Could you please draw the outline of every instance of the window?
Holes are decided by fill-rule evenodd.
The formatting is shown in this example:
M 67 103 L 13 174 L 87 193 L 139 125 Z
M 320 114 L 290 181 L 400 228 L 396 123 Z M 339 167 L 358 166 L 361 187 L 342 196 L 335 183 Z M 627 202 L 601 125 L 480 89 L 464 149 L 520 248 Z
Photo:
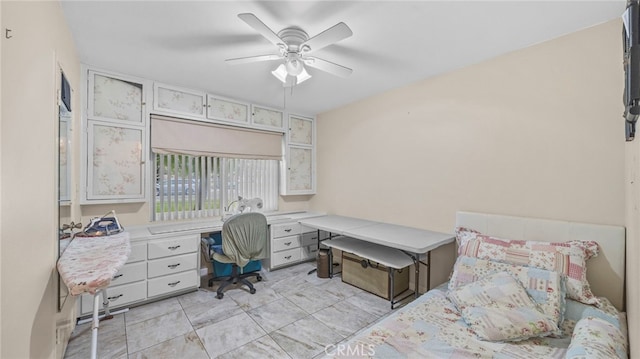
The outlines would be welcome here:
M 218 217 L 222 215 L 224 207 L 239 197 L 248 198 L 260 197 L 263 201 L 262 211 L 273 211 L 278 209 L 278 173 L 279 161 L 275 160 L 226 158 L 205 156 L 195 156 L 179 154 L 155 154 L 155 178 L 154 213 L 153 220 L 159 221 L 197 218 Z

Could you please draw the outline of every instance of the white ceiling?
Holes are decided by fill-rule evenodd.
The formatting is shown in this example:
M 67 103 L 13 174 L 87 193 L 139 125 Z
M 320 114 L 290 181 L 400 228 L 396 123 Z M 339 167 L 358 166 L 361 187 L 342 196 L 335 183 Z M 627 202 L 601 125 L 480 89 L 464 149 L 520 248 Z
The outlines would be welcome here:
M 424 79 L 620 17 L 625 8 L 626 0 L 578 1 L 263 1 L 63 1 L 62 6 L 83 63 L 99 68 L 268 106 L 282 108 L 301 114 L 314 115 L 384 91 Z M 314 77 L 292 89 L 284 89 L 279 81 L 269 73 L 279 64 L 273 61 L 230 66 L 223 61 L 230 58 L 277 53 L 277 48 L 236 16 L 240 13 L 252 12 L 275 32 L 292 25 L 302 27 L 311 37 L 342 21 L 352 29 L 353 36 L 315 52 L 314 56 L 352 68 L 355 72 L 348 78 L 337 77 L 312 68 L 307 71 Z

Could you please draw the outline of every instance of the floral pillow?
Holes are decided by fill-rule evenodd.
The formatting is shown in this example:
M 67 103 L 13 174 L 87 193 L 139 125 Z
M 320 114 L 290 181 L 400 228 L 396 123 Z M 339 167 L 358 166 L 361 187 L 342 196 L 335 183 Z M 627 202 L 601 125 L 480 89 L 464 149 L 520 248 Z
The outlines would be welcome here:
M 449 281 L 449 289 L 453 289 L 460 286 L 477 281 L 482 278 L 494 273 L 501 272 L 506 272 L 513 276 L 523 287 L 527 293 L 545 314 L 553 318 L 559 326 L 564 320 L 565 305 L 566 301 L 565 297 L 566 293 L 564 285 L 564 277 L 557 272 L 543 269 L 493 261 L 462 256 L 456 260 L 453 273 Z
M 592 293 L 586 277 L 586 261 L 591 258 L 597 256 L 599 250 L 597 242 L 593 241 L 546 242 L 502 239 L 482 234 L 459 226 L 456 230 L 456 237 L 459 246 L 458 255 L 510 263 L 556 271 L 566 276 L 566 288 L 568 297 L 586 304 L 600 305 L 599 299 Z
M 594 317 L 586 317 L 577 322 L 573 333 L 570 345 L 567 349 L 566 358 L 571 359 L 585 358 L 600 359 L 627 358 L 627 339 L 619 329 L 612 324 L 600 318 Z
M 505 272 L 498 272 L 475 282 L 450 290 L 448 294 L 449 298 L 461 312 L 462 318 L 476 334 L 480 339 L 490 341 L 519 341 L 531 338 L 548 336 L 559 331 L 557 324 L 553 318 L 544 314 L 527 294 L 521 284 L 512 276 Z

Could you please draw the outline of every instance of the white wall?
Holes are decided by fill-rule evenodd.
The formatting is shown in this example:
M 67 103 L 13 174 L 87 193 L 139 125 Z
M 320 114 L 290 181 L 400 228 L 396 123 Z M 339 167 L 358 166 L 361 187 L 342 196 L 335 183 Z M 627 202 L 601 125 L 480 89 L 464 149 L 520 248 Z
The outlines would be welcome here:
M 625 225 L 625 169 L 622 95 L 623 83 L 621 36 L 621 21 L 613 21 L 440 76 L 360 101 L 318 116 L 318 194 L 311 199 L 312 209 L 442 231 L 452 232 L 456 210 L 465 210 L 618 225 Z M 453 262 L 454 249 L 452 245 L 434 253 L 433 285 L 446 281 Z M 638 271 L 628 274 L 637 278 Z
M 0 302 L 1 358 L 54 358 L 56 354 L 57 273 L 55 269 L 57 257 L 57 157 L 57 107 L 56 96 L 57 62 L 63 68 L 73 88 L 79 88 L 79 63 L 73 42 L 59 3 L 48 1 L 36 2 L 2 1 L 0 5 L 2 18 L 1 87 L 2 101 L 0 131 L 0 163 L 1 167 L 0 208 L 0 265 L 1 285 Z M 12 29 L 12 39 L 4 39 L 4 28 Z M 71 101 L 79 105 L 79 98 L 76 94 Z

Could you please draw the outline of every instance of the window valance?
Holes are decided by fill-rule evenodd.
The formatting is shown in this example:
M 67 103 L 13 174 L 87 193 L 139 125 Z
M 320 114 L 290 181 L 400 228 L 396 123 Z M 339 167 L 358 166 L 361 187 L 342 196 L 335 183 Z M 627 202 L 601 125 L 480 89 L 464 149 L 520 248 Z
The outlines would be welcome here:
M 282 138 L 283 134 L 279 133 L 209 123 L 157 115 L 151 115 L 151 148 L 154 153 L 167 154 L 184 154 L 198 156 L 208 156 L 253 159 L 267 159 L 282 160 Z

